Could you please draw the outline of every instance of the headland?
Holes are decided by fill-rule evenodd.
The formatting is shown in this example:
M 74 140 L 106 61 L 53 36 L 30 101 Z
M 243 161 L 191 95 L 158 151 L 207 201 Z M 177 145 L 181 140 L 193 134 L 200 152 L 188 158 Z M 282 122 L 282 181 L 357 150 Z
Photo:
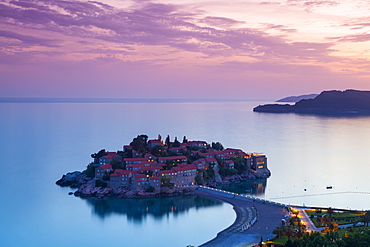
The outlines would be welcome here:
M 319 95 L 312 99 L 303 99 L 292 105 L 288 104 L 273 104 L 259 105 L 253 109 L 254 112 L 273 113 L 287 113 L 310 114 L 322 115 L 345 116 L 355 116 L 370 115 L 370 91 L 349 90 L 341 91 L 337 91 L 322 91 Z

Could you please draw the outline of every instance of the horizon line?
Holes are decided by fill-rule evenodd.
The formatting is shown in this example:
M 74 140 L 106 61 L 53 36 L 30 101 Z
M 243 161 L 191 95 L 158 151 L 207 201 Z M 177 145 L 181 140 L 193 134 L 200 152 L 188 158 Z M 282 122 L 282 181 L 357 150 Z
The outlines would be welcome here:
M 159 99 L 154 98 L 148 99 L 150 98 L 92 98 L 78 97 L 74 98 L 64 97 L 0 97 L 0 103 L 164 103 L 179 102 L 177 103 L 186 102 L 236 102 L 259 101 L 269 101 L 267 100 L 259 100 L 253 99 L 255 100 L 245 99 L 184 99 L 162 98 L 157 98 Z

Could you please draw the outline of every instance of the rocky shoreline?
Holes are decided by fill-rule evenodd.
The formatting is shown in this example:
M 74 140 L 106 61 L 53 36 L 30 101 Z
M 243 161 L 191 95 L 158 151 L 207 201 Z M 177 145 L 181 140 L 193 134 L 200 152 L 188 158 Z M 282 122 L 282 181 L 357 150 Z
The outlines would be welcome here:
M 152 197 L 173 196 L 180 195 L 193 194 L 198 186 L 176 187 L 172 188 L 162 187 L 160 193 L 150 192 L 141 192 L 143 191 L 136 192 L 122 187 L 116 188 L 106 187 L 104 188 L 95 186 L 95 179 L 88 178 L 83 172 L 79 171 L 73 171 L 75 172 L 70 172 L 62 176 L 56 183 L 58 185 L 62 187 L 69 187 L 73 189 L 78 188 L 73 194 L 78 197 L 112 198 L 145 198 Z M 231 183 L 238 183 L 244 181 L 270 177 L 270 171 L 262 174 L 246 173 L 238 175 L 228 176 L 224 178 L 219 181 L 214 181 L 204 185 L 211 187 L 216 187 L 220 184 Z

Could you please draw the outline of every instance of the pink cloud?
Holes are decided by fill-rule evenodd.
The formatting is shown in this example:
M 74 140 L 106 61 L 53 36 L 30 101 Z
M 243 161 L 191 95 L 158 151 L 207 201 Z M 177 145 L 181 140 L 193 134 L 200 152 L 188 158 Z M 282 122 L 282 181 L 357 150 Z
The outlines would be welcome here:
M 368 63 L 360 63 L 331 55 L 336 44 L 343 41 L 367 40 L 369 36 L 347 35 L 334 39 L 328 39 L 324 42 L 295 41 L 287 35 L 298 33 L 298 29 L 292 26 L 275 23 L 264 23 L 261 28 L 249 27 L 248 22 L 227 17 L 211 15 L 204 11 L 192 8 L 187 5 L 155 3 L 150 1 L 136 1 L 127 10 L 96 1 L 48 0 L 30 1 L 14 1 L 0 3 L 0 46 L 1 80 L 5 85 L 3 95 L 20 92 L 41 95 L 49 94 L 54 96 L 69 95 L 76 96 L 81 95 L 95 97 L 149 97 L 154 91 L 156 96 L 164 97 L 169 93 L 186 98 L 193 97 L 220 98 L 235 97 L 243 98 L 243 88 L 258 93 L 265 86 L 271 88 L 271 95 L 278 86 L 276 80 L 286 88 L 298 86 L 309 89 L 311 81 L 327 83 L 334 78 L 339 86 L 349 83 L 351 79 L 337 77 L 329 67 L 332 62 L 346 64 L 351 63 L 365 68 Z M 331 6 L 337 3 L 330 1 L 287 1 L 291 6 Z M 276 2 L 266 2 L 262 5 L 277 5 Z M 280 31 L 279 35 L 272 35 L 273 31 Z M 342 70 L 343 74 L 354 70 Z M 18 71 L 22 71 L 22 76 L 14 73 Z M 315 80 L 304 78 L 312 76 Z M 321 86 L 311 85 L 314 89 Z

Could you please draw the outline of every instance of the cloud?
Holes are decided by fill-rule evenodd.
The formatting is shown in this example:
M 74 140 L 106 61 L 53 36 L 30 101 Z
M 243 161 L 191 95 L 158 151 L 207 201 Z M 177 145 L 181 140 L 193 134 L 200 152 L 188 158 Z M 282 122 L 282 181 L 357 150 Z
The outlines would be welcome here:
M 219 17 L 208 16 L 199 21 L 199 23 L 203 23 L 209 26 L 225 28 L 228 28 L 233 27 L 240 24 L 245 24 L 245 22 L 243 21 L 237 21 L 229 18 Z
M 10 31 L 8 31 L 0 30 L 0 37 L 1 37 L 9 39 L 14 39 L 19 41 L 25 46 L 36 46 L 55 47 L 60 47 L 59 42 L 60 44 L 60 40 L 56 39 L 48 39 L 36 37 L 28 35 L 24 35 Z
M 339 1 L 323 0 L 310 0 L 312 1 L 304 0 L 287 0 L 286 3 L 288 5 L 293 6 L 310 8 L 311 7 L 317 7 L 332 6 L 336 6 L 340 4 L 340 2 Z
M 291 28 L 288 27 L 284 25 L 268 24 L 263 24 L 266 26 L 266 30 L 270 30 L 274 29 L 282 32 L 289 33 L 293 33 L 297 32 L 297 29 Z
M 199 18 L 179 5 L 169 4 L 158 4 L 146 1 L 138 3 L 135 8 L 128 10 L 118 9 L 96 2 L 64 1 L 51 1 L 43 0 L 30 3 L 20 1 L 13 1 L 8 5 L 0 4 L 0 12 L 1 20 L 4 24 L 21 26 L 41 30 L 47 30 L 74 37 L 89 38 L 126 45 L 164 45 L 192 52 L 199 52 L 209 55 L 214 55 L 216 49 L 221 55 L 240 53 L 254 53 L 258 50 L 268 51 L 284 44 L 285 40 L 280 37 L 270 36 L 260 30 L 248 28 L 234 28 L 240 24 L 245 23 L 228 18 L 210 16 L 203 18 Z M 281 26 L 271 26 L 270 28 L 278 29 L 285 32 L 293 32 L 294 30 Z M 50 47 L 51 42 L 40 38 L 40 43 Z
M 339 37 L 332 37 L 327 39 L 330 39 L 337 40 L 339 42 L 365 42 L 370 41 L 370 34 L 366 33 L 360 33 L 362 34 L 347 35 Z
M 237 70 L 266 72 L 270 74 L 290 74 L 299 75 L 297 74 L 306 75 L 313 74 L 317 75 L 329 72 L 329 70 L 322 66 L 314 65 L 304 65 L 298 64 L 282 63 L 262 62 L 264 61 L 251 63 L 244 62 L 228 61 L 220 64 L 219 68 L 231 70 Z
M 63 51 L 71 56 L 84 58 L 81 54 L 89 54 L 98 59 L 114 60 L 123 58 L 128 59 L 126 55 L 140 54 L 141 58 L 147 56 L 147 60 L 164 59 L 156 54 L 146 51 L 141 51 L 139 47 L 160 47 L 165 50 L 161 54 L 170 56 L 174 51 L 191 53 L 195 56 L 202 58 L 228 58 L 239 57 L 252 58 L 257 61 L 272 62 L 287 61 L 299 63 L 303 61 L 310 62 L 321 62 L 331 60 L 329 54 L 335 42 L 318 43 L 308 42 L 291 42 L 285 36 L 268 34 L 269 29 L 287 33 L 297 32 L 294 28 L 279 24 L 265 24 L 265 28 L 247 28 L 245 22 L 229 18 L 214 16 L 200 15 L 199 12 L 182 5 L 154 3 L 150 1 L 135 1 L 133 5 L 126 9 L 117 8 L 95 1 L 84 2 L 80 1 L 62 0 L 15 1 L 0 4 L 0 21 L 8 30 L 13 27 L 26 31 L 22 34 L 15 31 L 1 31 L 0 35 L 22 41 L 12 45 L 17 47 L 20 53 L 23 47 L 32 46 L 43 46 L 50 49 L 63 45 Z M 45 38 L 36 32 L 49 32 L 49 36 L 57 35 L 65 40 Z M 314 1 L 316 5 L 330 4 L 329 1 Z M 287 1 L 291 4 L 302 4 L 302 1 Z M 304 2 L 309 5 L 314 4 Z M 70 44 L 75 44 L 76 48 Z

